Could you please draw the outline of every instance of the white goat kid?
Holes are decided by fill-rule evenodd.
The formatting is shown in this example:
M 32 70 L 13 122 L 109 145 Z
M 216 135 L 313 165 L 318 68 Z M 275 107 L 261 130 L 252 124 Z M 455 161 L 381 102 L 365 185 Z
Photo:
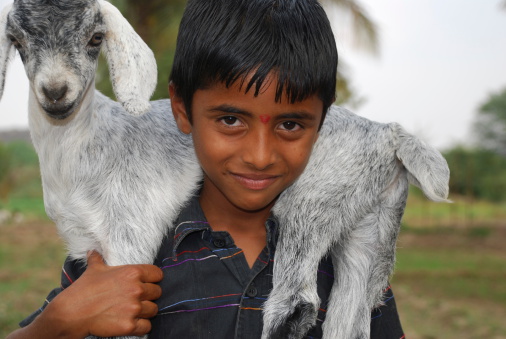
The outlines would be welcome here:
M 190 138 L 178 131 L 171 115 L 169 101 L 154 102 L 148 114 L 135 118 L 150 108 L 149 98 L 156 84 L 156 62 L 151 51 L 114 6 L 105 1 L 83 0 L 56 1 L 51 5 L 39 0 L 16 0 L 13 5 L 6 8 L 0 17 L 0 64 L 2 68 L 0 85 L 4 83 L 6 66 L 16 47 L 24 63 L 30 83 L 29 104 L 29 121 L 32 140 L 39 156 L 46 212 L 57 225 L 60 234 L 67 244 L 70 257 L 83 260 L 90 249 L 100 251 L 109 265 L 152 263 L 162 238 L 181 206 L 195 189 L 201 172 L 194 156 Z M 94 90 L 94 78 L 101 44 L 105 50 L 115 93 L 122 106 Z
M 102 0 L 59 0 L 50 6 L 40 0 L 17 0 L 0 14 L 0 97 L 8 62 L 17 48 L 24 63 L 30 83 L 29 117 L 32 139 L 39 156 L 47 214 L 54 220 L 73 258 L 84 259 L 87 251 L 94 249 L 102 253 L 108 264 L 152 263 L 164 235 L 182 206 L 196 188 L 202 174 L 193 152 L 191 139 L 178 131 L 172 118 L 169 100 L 148 102 L 156 81 L 156 66 L 152 53 L 113 6 Z M 300 338 L 315 323 L 319 302 L 316 290 L 317 262 L 330 250 L 335 268 L 336 277 L 324 327 L 324 338 L 367 338 L 370 324 L 370 310 L 381 303 L 381 294 L 392 271 L 395 254 L 395 243 L 406 198 L 409 179 L 422 188 L 428 197 L 434 200 L 444 200 L 447 194 L 448 168 L 440 154 L 403 131 L 399 126 L 374 123 L 336 107 L 331 107 L 307 168 L 294 185 L 281 195 L 273 210 L 281 225 L 274 271 L 274 286 L 264 310 L 264 337 L 283 338 Z M 100 45 L 106 50 L 115 94 L 122 106 L 94 91 L 94 79 Z M 147 114 L 133 118 L 147 110 Z
M 30 82 L 29 105 L 29 121 L 32 140 L 39 157 L 46 212 L 56 224 L 72 258 L 84 260 L 88 251 L 93 249 L 101 253 L 109 265 L 153 263 L 162 238 L 175 219 L 181 206 L 196 188 L 201 175 L 190 138 L 179 132 L 172 116 L 169 100 L 148 103 L 157 79 L 156 61 L 151 51 L 114 6 L 103 0 L 62 0 L 49 3 L 39 0 L 16 0 L 13 4 L 5 8 L 0 16 L 0 98 L 2 93 L 7 65 L 17 48 L 23 61 Z M 101 44 L 108 59 L 113 88 L 121 105 L 95 91 L 94 80 Z M 146 115 L 135 117 L 149 110 Z

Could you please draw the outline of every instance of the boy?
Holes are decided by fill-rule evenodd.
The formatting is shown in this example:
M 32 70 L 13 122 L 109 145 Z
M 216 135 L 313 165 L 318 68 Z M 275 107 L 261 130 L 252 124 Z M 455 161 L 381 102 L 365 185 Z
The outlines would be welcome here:
M 150 332 L 150 338 L 260 338 L 262 331 L 262 306 L 272 286 L 272 270 L 278 226 L 270 211 L 280 193 L 296 180 L 305 168 L 327 110 L 334 100 L 337 59 L 337 51 L 328 19 L 316 0 L 190 0 L 182 20 L 169 88 L 173 113 L 180 131 L 192 135 L 196 153 L 204 173 L 201 189 L 183 210 L 162 245 L 154 265 L 106 266 L 98 254 L 90 253 L 86 271 L 78 263 L 66 260 L 62 276 L 62 289 L 56 289 L 49 296 L 44 308 L 22 322 L 23 327 L 8 338 L 82 338 L 91 334 L 99 336 L 141 335 Z M 403 338 L 391 293 L 385 307 L 373 312 L 371 338 Z M 319 263 L 318 292 L 322 301 L 317 323 L 307 334 L 307 338 L 322 337 L 326 303 L 333 282 L 331 262 L 327 259 Z M 284 338 L 285 328 L 279 328 L 280 338 Z

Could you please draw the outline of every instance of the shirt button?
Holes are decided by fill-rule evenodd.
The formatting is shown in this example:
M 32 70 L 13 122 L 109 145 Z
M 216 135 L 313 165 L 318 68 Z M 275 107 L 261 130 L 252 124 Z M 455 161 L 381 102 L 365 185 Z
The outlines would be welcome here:
M 218 248 L 222 248 L 224 247 L 226 243 L 224 239 L 215 239 L 213 242 L 214 246 L 216 246 Z
M 257 296 L 258 292 L 257 288 L 252 284 L 251 284 L 248 289 L 247 288 L 246 294 L 248 297 L 252 297 L 252 298 Z

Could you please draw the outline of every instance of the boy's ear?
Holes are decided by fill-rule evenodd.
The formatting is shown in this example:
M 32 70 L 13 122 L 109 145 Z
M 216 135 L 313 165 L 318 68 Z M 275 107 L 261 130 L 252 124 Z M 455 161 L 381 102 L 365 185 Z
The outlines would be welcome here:
M 174 116 L 175 120 L 180 131 L 186 134 L 190 134 L 192 130 L 192 127 L 187 114 L 185 105 L 181 97 L 176 94 L 175 86 L 171 81 L 169 84 L 169 96 L 170 94 L 172 112 Z

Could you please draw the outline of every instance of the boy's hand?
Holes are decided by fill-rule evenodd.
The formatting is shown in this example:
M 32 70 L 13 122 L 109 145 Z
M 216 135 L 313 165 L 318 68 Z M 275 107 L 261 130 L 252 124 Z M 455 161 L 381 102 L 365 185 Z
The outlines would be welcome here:
M 64 324 L 69 330 L 70 337 L 84 337 L 88 335 L 93 335 L 103 337 L 131 335 L 140 336 L 148 333 L 151 329 L 151 323 L 149 318 L 155 316 L 158 310 L 157 305 L 152 301 L 161 297 L 161 287 L 155 284 L 163 279 L 163 273 L 158 267 L 151 265 L 106 266 L 101 255 L 93 251 L 88 258 L 88 267 L 81 277 L 56 297 L 47 307 L 41 316 L 45 314 L 52 318 L 49 323 Z

